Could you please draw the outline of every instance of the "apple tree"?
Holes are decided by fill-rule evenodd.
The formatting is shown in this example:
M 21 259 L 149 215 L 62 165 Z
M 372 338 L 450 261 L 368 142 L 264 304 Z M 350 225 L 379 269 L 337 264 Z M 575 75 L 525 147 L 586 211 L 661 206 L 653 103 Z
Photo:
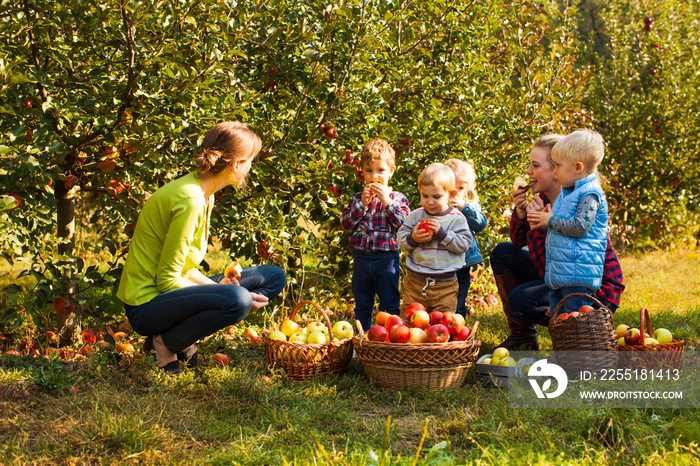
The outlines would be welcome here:
M 389 2 L 364 0 L 329 2 L 176 0 L 65 2 L 22 1 L 17 4 L 3 3 L 0 45 L 0 177 L 4 190 L 21 198 L 16 208 L 8 197 L 2 221 L 9 226 L 0 242 L 5 260 L 23 266 L 22 283 L 5 287 L 9 298 L 1 319 L 16 326 L 28 318 L 38 327 L 53 326 L 54 303 L 60 296 L 75 306 L 67 329 L 85 319 L 109 320 L 122 311 L 111 290 L 118 280 L 131 229 L 147 196 L 168 181 L 194 168 L 190 161 L 208 128 L 220 120 L 242 120 L 264 137 L 264 147 L 245 189 L 220 192 L 212 223 L 213 239 L 237 258 L 255 262 L 272 261 L 287 268 L 290 285 L 286 299 L 293 301 L 305 296 L 347 295 L 350 258 L 346 233 L 340 229 L 339 215 L 352 193 L 361 189 L 357 159 L 361 145 L 373 138 L 386 138 L 397 151 L 397 169 L 391 186 L 407 194 L 417 208 L 415 180 L 426 164 L 456 156 L 472 160 L 479 175 L 479 192 L 492 227 L 480 239 L 487 253 L 506 228 L 511 178 L 523 170 L 531 141 L 543 132 L 567 130 L 587 123 L 580 103 L 587 73 L 574 67 L 577 51 L 574 10 L 532 1 L 455 2 L 446 0 Z
M 691 240 L 698 227 L 698 205 L 700 194 L 697 180 L 700 175 L 700 118 L 700 58 L 697 53 L 700 43 L 700 5 L 696 2 L 634 2 L 612 0 L 601 6 L 600 14 L 605 26 L 595 33 L 605 38 L 603 49 L 588 53 L 594 69 L 586 95 L 586 106 L 592 113 L 595 125 L 606 140 L 607 151 L 603 166 L 608 189 L 613 231 L 619 246 L 632 248 L 663 247 L 675 242 Z

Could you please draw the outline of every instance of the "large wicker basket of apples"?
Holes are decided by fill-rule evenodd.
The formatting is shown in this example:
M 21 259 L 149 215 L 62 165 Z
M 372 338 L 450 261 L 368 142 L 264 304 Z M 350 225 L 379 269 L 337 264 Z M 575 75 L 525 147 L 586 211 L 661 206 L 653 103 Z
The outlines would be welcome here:
M 272 370 L 279 368 L 283 369 L 289 378 L 296 381 L 302 381 L 314 376 L 332 373 L 337 374 L 344 374 L 353 354 L 352 338 L 354 333 L 351 323 L 344 321 L 339 321 L 332 325 L 327 313 L 316 303 L 312 301 L 301 301 L 293 309 L 288 318 L 284 319 L 276 330 L 266 332 L 264 340 L 266 357 L 268 368 Z M 305 305 L 314 306 L 324 321 L 311 321 L 305 326 L 300 325 L 295 319 L 300 308 Z
M 406 308 L 406 321 L 400 317 L 383 312 L 377 313 L 375 325 L 365 333 L 358 321 L 359 334 L 353 338 L 356 355 L 361 362 L 367 375 L 371 379 L 381 388 L 390 390 L 415 387 L 434 389 L 448 388 L 462 385 L 469 369 L 476 359 L 481 343 L 476 337 L 479 321 L 471 328 L 467 326 L 463 317 L 455 313 L 427 312 L 424 306 L 418 303 L 413 303 Z

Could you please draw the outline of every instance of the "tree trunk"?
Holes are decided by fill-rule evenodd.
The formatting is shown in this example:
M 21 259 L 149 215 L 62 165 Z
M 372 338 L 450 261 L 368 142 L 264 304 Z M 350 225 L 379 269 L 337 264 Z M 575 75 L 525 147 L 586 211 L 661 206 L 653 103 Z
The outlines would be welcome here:
M 72 257 L 75 244 L 75 212 L 74 195 L 73 191 L 66 189 L 62 180 L 56 179 L 54 183 L 55 196 L 58 201 L 57 210 L 57 231 L 58 237 L 68 239 L 68 242 L 60 244 L 58 250 L 59 254 L 66 255 Z M 57 324 L 60 345 L 66 345 L 71 343 L 78 327 L 78 322 L 74 313 L 68 316 L 57 314 Z M 70 283 L 69 293 L 73 293 L 72 277 L 69 272 L 68 276 L 60 277 Z M 73 260 L 62 262 L 71 264 Z

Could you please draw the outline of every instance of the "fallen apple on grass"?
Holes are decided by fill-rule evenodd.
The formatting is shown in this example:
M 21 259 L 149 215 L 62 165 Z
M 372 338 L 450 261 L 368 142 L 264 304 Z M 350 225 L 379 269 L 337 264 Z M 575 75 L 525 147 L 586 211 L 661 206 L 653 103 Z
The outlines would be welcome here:
M 216 362 L 218 365 L 225 366 L 229 365 L 229 359 L 225 354 L 219 353 L 214 353 L 213 358 Z

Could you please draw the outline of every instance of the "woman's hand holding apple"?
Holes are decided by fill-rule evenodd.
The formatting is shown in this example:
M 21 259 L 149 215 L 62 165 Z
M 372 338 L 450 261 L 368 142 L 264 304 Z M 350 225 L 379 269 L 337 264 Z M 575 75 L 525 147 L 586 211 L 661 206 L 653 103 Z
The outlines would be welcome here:
M 516 209 L 516 214 L 518 218 L 522 219 L 526 218 L 528 205 L 527 198 L 526 190 L 520 187 L 511 192 L 511 196 Z M 537 198 L 537 196 L 534 197 Z

